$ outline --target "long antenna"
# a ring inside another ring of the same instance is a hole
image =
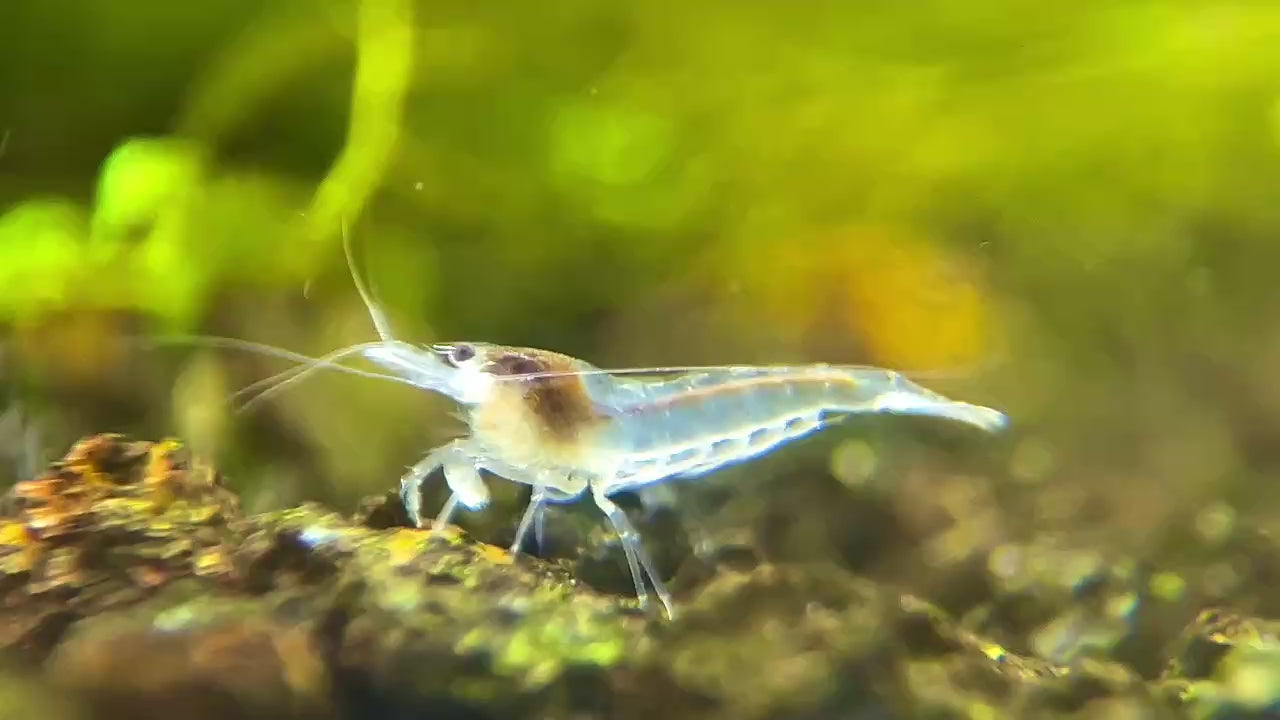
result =
[[[341,220],[342,243],[349,270],[356,288],[362,300],[368,311],[376,331],[383,342],[390,343],[395,342],[387,316],[378,306],[357,270],[351,246],[346,219]]]
[[[626,376],[671,375],[705,372],[738,371],[747,372],[758,371],[803,372],[826,370],[841,372],[864,370],[887,371],[889,369],[868,365],[817,363],[808,364],[700,365],[642,366],[638,367],[594,368],[538,371],[495,376],[495,381],[515,381],[532,379],[602,375]],[[966,376],[964,372],[932,371],[909,372],[893,371],[910,380],[927,380],[952,379]]]

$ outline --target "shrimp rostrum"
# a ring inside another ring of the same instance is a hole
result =
[[[895,372],[871,367],[819,365],[792,367],[749,366],[688,369],[672,377],[652,379],[648,370],[606,371],[569,356],[543,350],[470,342],[441,343],[422,348],[395,341],[368,347],[362,355],[427,389],[447,394],[464,407],[471,433],[434,450],[402,478],[401,495],[411,518],[421,527],[420,485],[429,473],[441,468],[452,493],[435,522],[446,523],[459,503],[476,510],[489,501],[480,470],[532,487],[530,503],[518,527],[511,550],[518,550],[531,526],[539,529],[545,504],[571,502],[587,494],[614,526],[642,604],[647,602],[646,577],[671,618],[675,615],[672,599],[634,527],[611,496],[668,480],[694,477],[768,453],[783,444],[809,434],[847,414],[892,413],[942,417],[993,432],[1006,426],[1006,415],[990,408],[951,400],[926,389]]]

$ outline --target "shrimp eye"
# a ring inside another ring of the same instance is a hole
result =
[[[430,350],[440,356],[442,360],[455,367],[472,359],[477,355],[475,349],[472,345],[463,343],[456,344],[452,343],[438,343],[430,346]]]
[[[464,343],[453,346],[449,354],[450,361],[456,365],[464,363],[475,357],[475,349],[470,345]]]

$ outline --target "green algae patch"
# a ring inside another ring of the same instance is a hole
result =
[[[549,685],[567,666],[590,666],[608,668],[622,662],[639,660],[635,632],[629,632],[616,615],[595,610],[567,606],[544,613],[532,611],[509,629],[476,628],[462,638],[455,649],[462,654],[481,652],[493,655],[495,671],[516,678],[529,690]]]

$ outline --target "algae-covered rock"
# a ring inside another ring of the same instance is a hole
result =
[[[294,707],[284,689],[310,666],[341,679],[336,694],[405,699],[401,705],[430,707],[434,699],[494,706],[508,698],[533,697],[579,668],[606,668],[639,654],[644,637],[626,599],[602,596],[579,588],[563,571],[464,538],[456,530],[374,529],[313,505],[247,517],[237,515],[234,500],[211,471],[192,466],[177,443],[131,443],[115,435],[84,440],[44,476],[17,485],[11,493],[3,557],[9,632],[2,645],[37,660],[52,649],[51,667],[88,695],[137,712],[191,684],[205,690],[185,697],[230,698],[228,702],[274,715]],[[308,708],[327,707],[333,697],[305,695],[296,699]],[[295,648],[291,654],[279,652],[282,643]],[[310,659],[285,662],[293,654]]]
[[[5,499],[5,511],[0,520],[0,597],[7,621],[0,623],[0,648],[23,647],[38,657],[51,647],[65,629],[80,618],[139,601],[174,579],[192,576],[214,579],[229,572],[229,553],[237,544],[227,524],[238,515],[236,497],[222,486],[218,475],[207,467],[193,465],[177,443],[129,442],[118,436],[98,436],[82,441],[38,478],[16,484]]]
[[[209,594],[199,583],[180,581],[127,611],[108,612],[75,625],[46,661],[47,674],[59,689],[79,698],[99,717],[181,717],[187,720],[213,720],[217,718],[336,718],[331,698],[332,686],[324,635],[315,619],[323,617],[326,598],[299,594],[241,598]]]
[[[1150,678],[1118,659],[1105,639],[1097,652],[1047,653],[1036,649],[1054,618],[1097,617],[1131,586],[1132,573],[1099,569],[1086,574],[1106,580],[1092,593],[1054,591],[1055,580],[1030,578],[1012,591],[1036,600],[1028,623],[999,608],[958,620],[935,603],[832,563],[754,561],[706,565],[682,594],[680,617],[675,622],[638,609],[635,597],[593,589],[575,578],[582,561],[549,562],[475,541],[455,528],[411,529],[392,495],[369,500],[351,517],[312,504],[244,517],[215,472],[190,459],[178,442],[147,443],[100,435],[81,442],[43,475],[13,488],[0,519],[0,590],[5,612],[0,648],[15,667],[39,672],[21,705],[39,714],[46,695],[66,698],[48,717],[136,718],[637,718],[1119,718],[1263,716],[1280,686],[1274,627],[1263,619],[1208,615],[1185,632],[1161,678]],[[0,688],[22,684],[0,667]]]
[[[1280,622],[1262,620],[1218,608],[1212,608],[1202,612],[1190,623],[1177,640],[1163,676],[1165,693],[1176,703],[1181,704],[1189,716],[1199,718],[1263,718],[1280,717]]]

